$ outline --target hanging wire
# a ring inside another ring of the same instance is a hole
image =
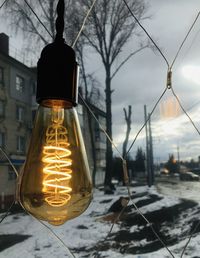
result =
[[[101,242],[102,243],[106,242],[107,240],[111,234],[113,230],[113,229],[116,224],[120,219],[122,215],[126,209],[130,200],[130,198],[129,198],[126,204],[121,210],[118,215],[115,219],[111,226],[109,231],[105,237]],[[96,247],[96,251],[90,255],[90,257],[97,258],[98,258],[98,255],[100,246],[99,245]]]
[[[9,164],[12,168],[15,173],[17,178],[18,178],[19,174],[17,170],[13,164],[11,160],[5,151],[0,147],[0,150],[5,158],[6,158],[9,163]],[[5,214],[4,214],[0,220],[0,223],[4,222],[3,221],[8,215],[16,201],[16,197],[13,202],[12,202],[10,206],[7,210]]]
[[[165,94],[168,89],[167,87],[166,87],[157,101],[154,106],[148,117],[148,118],[139,130],[136,135],[129,148],[126,154],[126,156],[128,155],[136,141],[141,132],[145,127],[150,119],[156,108],[159,103]]]
[[[172,70],[171,69],[175,62],[181,49],[190,33],[199,16],[199,12],[195,20],[180,47],[173,61],[171,66],[169,66],[168,60],[166,58],[158,46],[146,30],[135,16],[129,7],[126,1],[124,0],[123,0],[129,11],[139,25],[144,31],[154,45],[161,55],[165,61],[169,70]],[[158,104],[164,95],[167,89],[168,89],[167,86],[156,103],[149,116],[149,117],[137,134],[127,153],[128,154],[129,153],[137,138],[140,133],[150,118]],[[134,203],[132,200],[132,202],[135,208],[151,228],[154,233],[158,239],[163,245],[165,247],[172,257],[174,257],[174,256],[162,240],[155,231],[151,224],[150,223],[141,212]],[[98,120],[95,116],[91,109],[89,108],[87,104],[80,95],[79,95],[83,101],[84,105],[86,104],[86,106],[100,126],[102,130],[111,142],[116,149],[122,159],[122,161],[126,161],[123,159],[121,154],[114,143],[110,138],[104,129],[100,124]],[[34,218],[47,228],[65,247],[72,257],[75,257],[71,252],[69,249],[59,236],[57,236],[53,230],[44,223],[34,217],[32,218]],[[87,14],[85,20],[84,18],[83,24],[72,46],[74,47],[81,33],[84,28],[86,21],[96,1],[97,0],[95,0],[92,5]],[[193,122],[183,107],[180,101],[175,93],[172,88],[172,93],[176,98],[179,104],[186,115],[187,115],[194,127],[197,131],[199,134],[199,131],[193,123]],[[31,7],[26,0],[24,0],[36,17],[40,23],[45,29],[52,38],[51,34],[48,30]],[[190,241],[192,237],[193,231],[182,253],[182,257],[186,248]],[[131,199],[131,195],[129,186],[127,186],[129,196]],[[120,213],[118,219],[119,219],[121,215],[124,211],[126,207],[124,207],[122,211]],[[0,5],[0,10],[6,2],[9,0],[5,0],[1,6]],[[109,232],[109,234],[111,233],[113,228],[114,224],[113,224]],[[17,172],[14,169],[15,173]]]
[[[67,246],[63,240],[47,225],[43,222],[44,221],[39,220],[33,216],[34,215],[28,214],[30,215],[42,225],[48,229],[48,230],[58,241],[59,242],[63,245],[66,250],[68,255],[73,258],[77,258],[76,257],[72,252]]]
[[[94,6],[97,0],[94,0],[86,15],[84,19],[81,27],[78,33],[76,38],[75,39],[75,40],[72,45],[72,48],[74,48],[83,30],[85,26],[85,24]]]
[[[199,221],[192,232],[191,233],[191,234],[188,240],[185,245],[181,254],[181,257],[179,258],[182,258],[186,250],[186,249],[190,242],[192,238],[200,224],[200,221]]]
[[[100,123],[98,119],[97,118],[94,113],[86,102],[83,98],[80,93],[78,94],[82,101],[85,107],[86,107],[93,117],[98,124],[101,129],[104,133],[110,142],[116,150],[118,153],[121,159],[123,160],[123,158],[121,154],[121,153],[117,147],[114,142],[107,133],[106,131]]]
[[[183,46],[192,30],[198,19],[200,14],[200,13],[199,11],[196,17],[188,31],[179,48],[175,56],[173,62],[172,60],[172,64],[171,64],[169,69],[171,70],[180,52]]]
[[[17,177],[19,176],[19,174],[17,170],[13,164],[11,160],[5,151],[0,147],[0,150],[8,161],[10,165],[14,171]]]
[[[135,208],[136,210],[145,221],[149,227],[150,227],[152,231],[155,235],[159,241],[160,241],[164,248],[166,248],[169,253],[171,256],[171,257],[175,258],[174,254],[171,252],[171,251],[159,236],[152,225],[148,220],[143,214],[133,201],[131,199],[131,202]]]
[[[6,213],[2,216],[0,220],[0,225],[9,214],[12,208],[16,201],[14,200],[11,204],[9,208],[7,209]]]
[[[6,0],[1,4],[0,9],[1,9],[8,0]]]
[[[187,112],[181,103],[180,99],[178,97],[174,91],[172,86],[171,90],[179,105],[182,110],[188,118],[190,122],[193,126],[195,130],[196,130],[199,135],[200,135],[200,131],[199,130],[195,124],[192,119]]]
[[[50,36],[53,40],[54,39],[52,34],[51,33],[44,24],[33,9],[29,3],[25,0],[24,1],[31,11],[35,16],[39,22]]]
[[[168,61],[167,59],[159,47],[147,31],[137,18],[132,11],[129,6],[127,2],[125,1],[127,0],[123,0],[123,1],[130,13],[137,23],[145,33],[150,40],[156,48],[165,61],[167,65],[168,69],[169,67],[170,66]]]

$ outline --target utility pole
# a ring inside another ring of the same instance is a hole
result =
[[[145,104],[144,107],[144,118],[146,123],[145,123],[146,141],[146,163],[147,179],[147,183],[150,188],[154,183],[154,170],[153,153],[153,149],[151,125],[150,115],[148,113],[148,118],[147,115],[147,109]]]
[[[151,185],[154,185],[154,163],[153,148],[152,132],[151,127],[151,121],[150,114],[148,114],[149,131],[149,149],[150,155],[149,153],[150,159],[149,158],[150,162],[150,172],[151,182],[150,180]]]
[[[149,164],[150,166],[149,157],[150,159],[149,154],[149,139],[148,130],[147,115],[147,109],[145,104],[144,107],[144,116],[145,124],[146,140],[146,168],[147,178],[147,182],[148,186],[151,186],[150,173],[150,168]]]
[[[177,144],[177,155],[178,169],[178,173],[180,173],[180,157],[179,146]]]

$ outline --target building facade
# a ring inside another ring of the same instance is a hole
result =
[[[36,74],[31,69],[9,56],[9,40],[8,36],[1,32],[0,37],[0,146],[6,153],[15,167],[19,171],[25,159],[28,142],[30,138],[32,121],[31,114],[32,110],[31,99],[32,86],[35,82],[36,78]],[[13,194],[15,193],[16,177],[13,168],[9,165],[8,161],[1,151],[0,158],[0,192],[1,208],[4,208],[4,204],[13,199]]]
[[[83,101],[79,100],[79,104],[77,108],[80,123],[83,136],[85,143],[86,151],[88,155],[88,160],[93,182],[96,186],[104,184],[105,170],[106,166],[106,136],[102,130],[106,130],[106,113],[94,105],[90,103],[84,104]],[[94,162],[96,165],[96,170],[95,175],[93,175],[94,171]],[[95,119],[91,112],[91,110],[95,116]],[[88,119],[88,114],[91,117]],[[89,112],[87,107],[88,106],[90,111]],[[92,153],[95,152],[95,154]],[[93,145],[92,143],[93,140]]]
[[[35,100],[36,88],[36,78],[37,74],[36,69],[31,68],[18,61],[9,55],[9,37],[3,33],[0,33],[0,148],[6,153],[17,170],[19,172],[25,160],[27,150],[31,134],[34,117],[37,109],[37,105]],[[2,210],[6,208],[6,204],[13,201],[15,192],[16,182],[16,176],[12,167],[9,163],[2,151],[0,151],[0,209]],[[91,119],[91,125],[95,144],[96,162],[97,171],[96,176],[96,185],[102,184],[104,179],[105,165],[106,138],[95,119]],[[91,138],[88,127],[87,111],[82,102],[77,108],[78,113],[89,162],[90,171],[93,171],[94,163],[92,156]],[[91,108],[102,125],[105,126],[105,113],[93,105],[90,105]]]

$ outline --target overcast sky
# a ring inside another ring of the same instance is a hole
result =
[[[133,121],[131,134],[130,138],[133,139],[137,132],[144,122],[144,104],[146,104],[149,112],[165,88],[167,72],[167,67],[165,62],[159,53],[146,49],[128,62],[117,76],[113,82],[113,88],[116,89],[113,95],[113,125],[114,139],[117,144],[123,141],[125,134],[121,134],[125,129],[124,123],[123,108],[130,104],[133,109]],[[181,159],[197,158],[200,154],[200,137],[187,118],[180,109],[170,90],[168,90],[160,105],[158,107],[152,118],[152,126],[154,153],[155,161],[164,161],[168,159],[168,155],[173,153],[177,158],[177,147],[179,147],[180,155]],[[182,41],[194,20],[200,10],[200,1],[174,0],[152,0],[147,2],[149,3],[149,12],[151,19],[146,20],[143,24],[153,38],[157,43],[170,63],[171,63]],[[188,112],[196,124],[200,129],[200,38],[200,18],[196,24],[174,65],[173,72],[173,86],[174,90],[180,99],[184,107]],[[145,132],[144,129],[133,149],[134,156],[138,146],[143,146],[145,151]],[[134,49],[134,40],[129,44],[129,48]]]
[[[132,127],[130,140],[134,139],[137,132],[144,123],[144,105],[146,104],[149,113],[159,97],[164,90],[166,85],[167,67],[165,62],[158,52],[146,49],[126,63],[114,79],[111,86],[115,90],[113,94],[113,139],[121,151],[121,145],[124,139],[126,129],[124,119],[123,108],[132,105],[133,112],[132,119]],[[169,154],[174,154],[177,158],[177,147],[179,147],[180,155],[181,159],[197,158],[200,154],[200,137],[187,118],[178,107],[176,102],[169,89],[152,117],[152,126],[154,153],[155,161],[166,161]],[[150,0],[145,2],[149,4],[148,15],[152,17],[143,21],[143,25],[162,50],[167,59],[171,63],[182,41],[194,20],[200,10],[200,0]],[[197,22],[174,65],[173,72],[173,86],[174,90],[180,99],[184,107],[188,112],[200,130],[200,27],[200,17]],[[97,67],[89,66],[90,71],[95,71],[103,86],[104,80],[104,73],[103,66],[97,62]],[[145,133],[144,129],[135,144],[131,152],[134,156],[138,146],[142,146],[145,151]],[[138,48],[134,37],[123,52],[118,62],[129,53]],[[19,48],[23,45],[20,35],[17,37],[11,36],[11,44]],[[0,30],[12,35],[5,23],[0,23]],[[144,40],[147,38],[140,28],[138,29],[141,33]]]

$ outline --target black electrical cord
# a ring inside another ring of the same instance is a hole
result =
[[[64,0],[59,0],[58,4],[57,5],[57,11],[56,28],[56,39],[54,40],[63,40],[64,24],[64,15],[65,5]]]

